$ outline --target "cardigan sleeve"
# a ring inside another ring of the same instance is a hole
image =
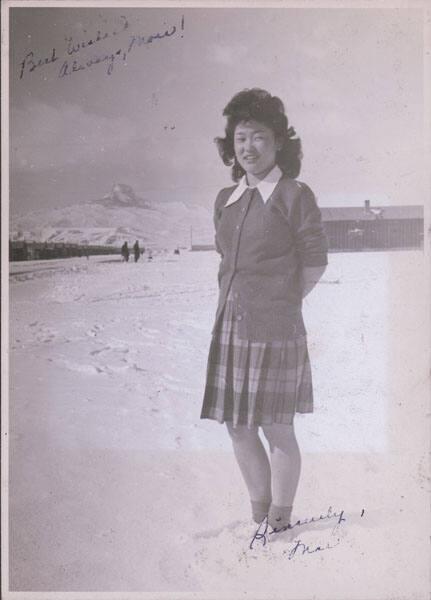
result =
[[[328,241],[323,227],[320,210],[317,205],[315,197],[310,188],[304,184],[297,182],[302,189],[293,201],[290,212],[290,222],[300,263],[302,267],[311,267],[324,266],[328,264],[327,254],[328,250]]]
[[[223,257],[223,254],[217,240],[217,232],[218,226],[220,221],[222,208],[224,204],[224,200],[223,189],[218,194],[215,202],[213,216],[213,220],[215,231],[215,236],[214,238],[216,251]]]

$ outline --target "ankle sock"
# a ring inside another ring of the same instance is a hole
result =
[[[255,522],[260,524],[263,520],[268,514],[268,512],[271,502],[270,500],[264,501],[255,501],[251,500],[252,513],[252,517]]]
[[[268,517],[268,522],[271,527],[278,530],[285,528],[289,524],[291,516],[292,510],[292,506],[287,506],[281,507],[271,504],[269,508]]]

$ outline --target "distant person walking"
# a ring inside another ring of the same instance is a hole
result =
[[[249,494],[253,519],[259,524],[266,518],[273,531],[288,527],[301,469],[301,458],[293,424],[295,413],[313,413],[313,391],[306,333],[302,313],[302,300],[316,285],[327,265],[327,241],[321,222],[321,214],[312,191],[306,184],[296,180],[300,170],[302,154],[300,141],[287,119],[282,101],[263,90],[255,88],[241,91],[227,104],[223,113],[227,118],[225,137],[216,139],[220,155],[225,165],[231,165],[235,185],[220,190],[215,202],[214,215],[216,247],[221,256],[218,278],[219,298],[209,353],[206,384],[201,417],[225,423],[232,441],[234,453]],[[259,435],[259,426],[269,443],[269,457]]]
[[[134,257],[135,264],[137,261],[138,263],[138,261],[140,257],[140,250],[138,240],[136,240],[133,247]]]
[[[129,250],[128,245],[126,240],[123,245],[121,249],[121,254],[125,262],[128,262],[129,258]]]

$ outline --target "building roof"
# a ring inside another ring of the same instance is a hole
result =
[[[378,219],[424,219],[424,207],[421,205],[401,205],[399,206],[372,206],[367,210],[363,207],[321,207],[322,221],[366,221]]]

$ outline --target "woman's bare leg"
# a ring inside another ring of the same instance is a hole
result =
[[[293,504],[299,481],[301,466],[301,459],[300,452],[293,425],[280,424],[262,425],[264,434],[270,444],[272,504],[269,513],[268,520],[270,525],[274,528],[278,528],[285,527],[289,522]]]
[[[244,425],[240,425],[234,428],[231,422],[226,422],[227,428],[232,441],[235,456],[247,487],[252,505],[253,517],[256,522],[261,522],[266,515],[271,501],[271,468],[267,453],[258,434],[258,426],[249,429]]]

